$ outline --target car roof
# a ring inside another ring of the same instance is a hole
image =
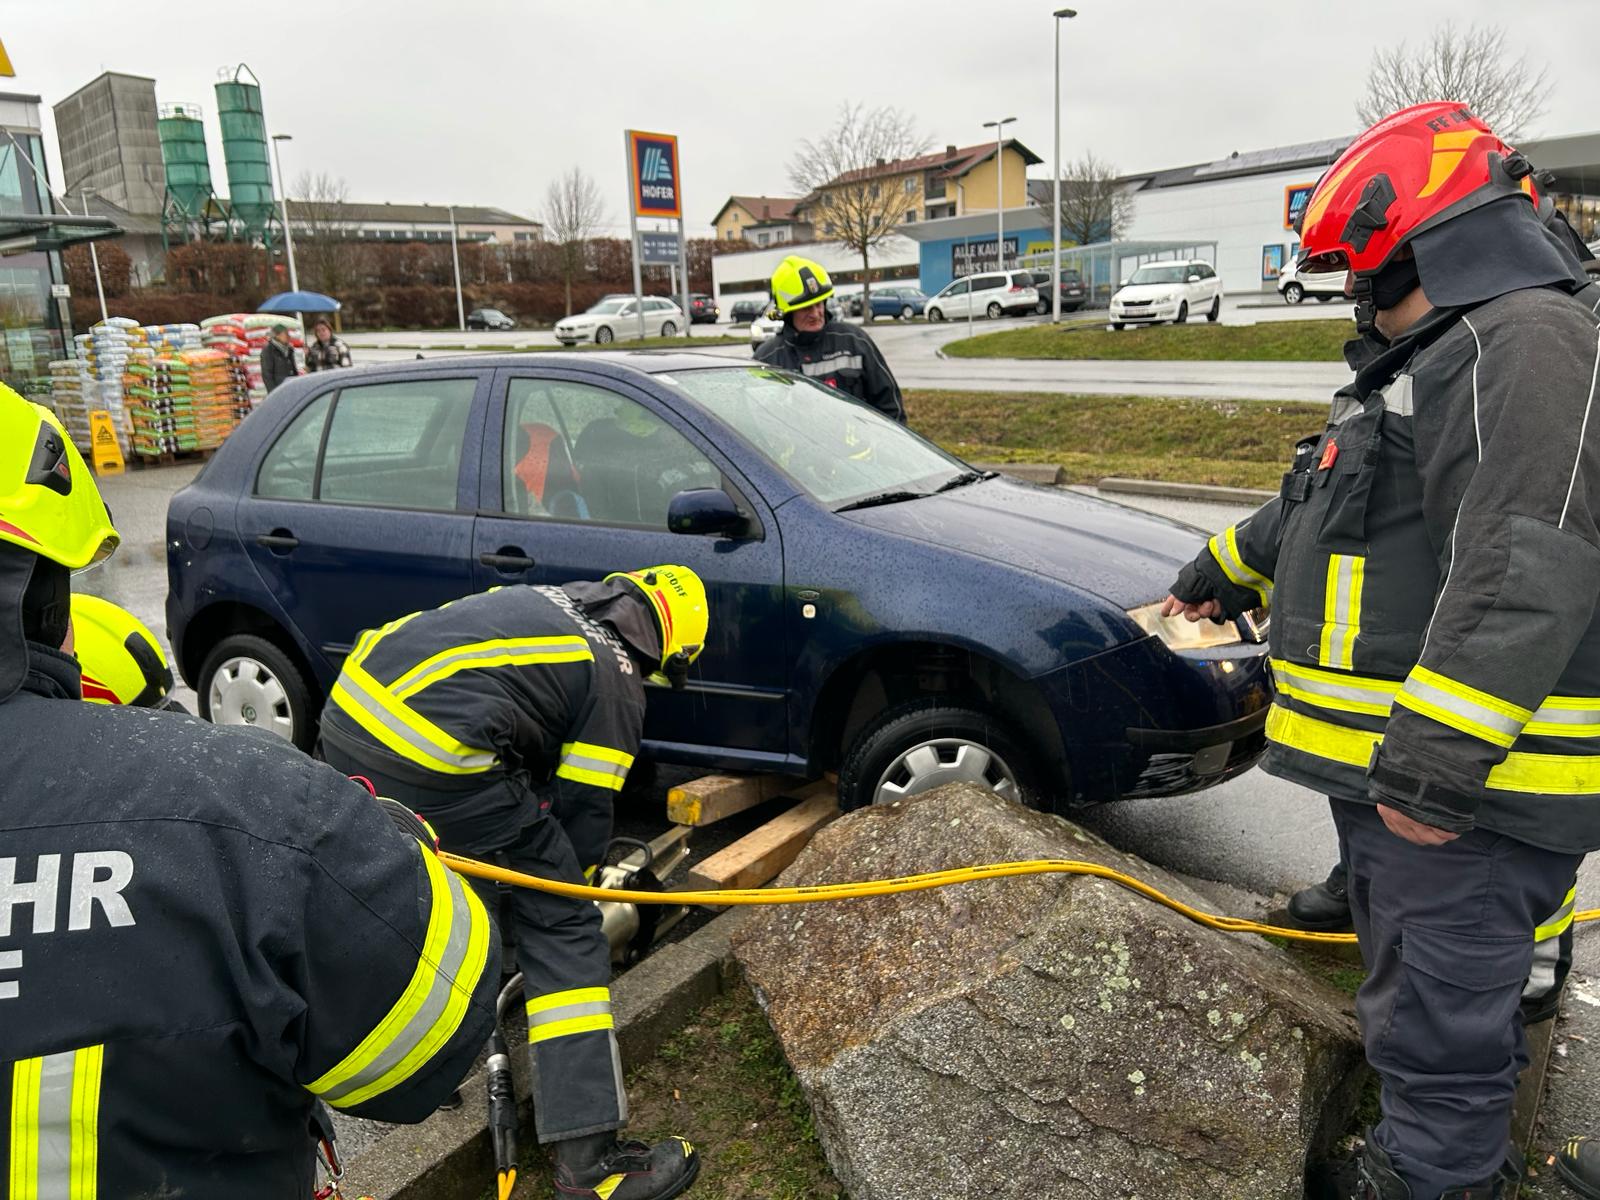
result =
[[[751,360],[690,351],[621,350],[617,351],[551,352],[531,354],[447,354],[434,357],[364,365],[344,369],[340,378],[352,378],[357,374],[370,379],[397,375],[446,374],[468,368],[524,368],[535,365],[598,368],[600,373],[619,378],[638,374],[651,375],[716,367],[749,366]]]

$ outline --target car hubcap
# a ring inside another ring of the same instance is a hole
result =
[[[900,755],[883,774],[874,793],[874,803],[889,803],[952,783],[966,782],[991,790],[1006,798],[1021,802],[1020,790],[1013,772],[1001,757],[990,748],[964,738],[940,738],[920,743]]]
[[[212,722],[219,725],[251,725],[267,730],[286,740],[292,740],[294,733],[293,719],[287,694],[282,684],[268,667],[257,660],[246,657],[235,657],[225,661],[213,677],[209,692],[209,709]]]

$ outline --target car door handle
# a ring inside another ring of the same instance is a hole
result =
[[[530,569],[535,566],[535,560],[514,547],[503,547],[500,552],[480,554],[479,561],[482,565],[492,568],[499,572],[510,574]]]
[[[258,535],[256,539],[257,544],[276,552],[282,551],[286,552],[295,548],[300,544],[299,539],[293,536],[288,530],[278,529],[271,532]]]

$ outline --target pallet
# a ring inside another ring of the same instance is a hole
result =
[[[668,818],[676,824],[703,827],[785,795],[799,795],[799,790],[808,786],[804,780],[771,774],[741,776],[707,775],[669,789],[667,801]]]
[[[135,452],[130,455],[127,464],[131,469],[152,469],[196,462],[207,462],[216,452],[216,447],[195,450],[162,452],[158,455],[146,455]]]
[[[693,890],[759,887],[771,881],[796,859],[818,830],[840,815],[835,785],[822,781],[811,785],[796,795],[800,802],[776,818],[702,861],[689,872],[683,888]]]

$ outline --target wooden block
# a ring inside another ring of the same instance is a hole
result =
[[[775,819],[709,857],[689,871],[684,887],[691,890],[758,887],[770,881],[795,860],[818,830],[839,815],[836,791],[824,782],[806,788],[807,798]]]
[[[806,786],[804,781],[779,775],[764,774],[743,776],[707,775],[669,790],[667,804],[668,817],[673,823],[697,827],[708,825]]]

